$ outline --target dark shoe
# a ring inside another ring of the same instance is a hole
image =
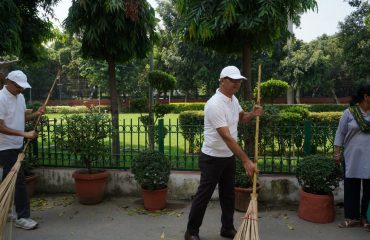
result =
[[[199,236],[197,235],[190,235],[190,234],[187,230],[185,233],[185,240],[200,240]]]
[[[221,228],[220,235],[223,237],[233,239],[237,232],[235,229],[229,229]]]

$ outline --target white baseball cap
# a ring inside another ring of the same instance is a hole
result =
[[[27,77],[23,72],[19,70],[16,70],[9,73],[6,78],[7,79],[14,82],[21,87],[25,89],[26,88],[31,88],[30,84],[27,81]]]
[[[223,78],[227,77],[233,79],[244,79],[246,80],[247,78],[241,75],[240,71],[237,67],[233,66],[228,66],[224,68],[223,68],[220,74],[220,79]]]

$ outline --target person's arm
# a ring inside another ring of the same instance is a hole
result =
[[[243,111],[239,113],[239,121],[242,123],[247,123],[251,121],[254,117],[258,116],[262,116],[263,114],[263,108],[261,106],[257,105],[256,105],[251,112],[245,112]]]
[[[33,130],[28,132],[17,130],[10,128],[8,128],[5,124],[4,120],[0,119],[0,133],[7,135],[18,136],[24,137],[28,139],[33,139],[37,137],[37,133]]]
[[[216,129],[218,133],[229,148],[242,162],[244,167],[247,171],[248,175],[252,177],[257,168],[255,164],[251,161],[247,155],[242,149],[231,135],[228,127],[221,127]]]
[[[350,114],[348,110],[346,110],[341,117],[339,122],[334,141],[334,150],[333,159],[339,164],[340,164],[341,156],[341,148],[343,145],[344,140],[346,135],[348,131],[348,127],[347,122],[348,122],[349,114]]]
[[[44,114],[45,112],[45,107],[43,106],[41,106],[38,110],[30,114],[26,114],[25,112],[25,120],[27,121],[31,121],[38,117],[39,116]]]

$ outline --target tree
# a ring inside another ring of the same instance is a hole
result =
[[[1,14],[0,25],[0,55],[11,55],[30,62],[38,59],[42,56],[44,48],[42,44],[47,40],[49,40],[53,37],[52,24],[48,18],[53,16],[53,12],[52,7],[60,0],[36,0],[32,1],[26,0],[2,0],[0,3],[0,10]],[[41,8],[44,13],[41,13]]]
[[[246,88],[242,87],[243,91],[242,94],[244,98],[251,99],[251,75],[252,49],[262,49],[271,47],[275,41],[283,34],[288,32],[287,28],[289,19],[299,25],[300,14],[306,11],[314,9],[317,5],[315,0],[307,0],[303,1],[293,0],[253,1],[249,1],[237,0],[233,1],[221,0],[174,0],[178,11],[180,15],[182,24],[180,28],[181,33],[184,38],[191,41],[195,41],[202,45],[227,53],[235,52],[242,53],[243,57],[243,72],[248,79]]]
[[[218,85],[219,72],[225,65],[229,65],[242,62],[236,54],[226,54],[218,53],[213,50],[198,45],[192,42],[183,41],[177,33],[180,22],[178,21],[179,17],[175,9],[173,0],[161,0],[158,5],[157,11],[163,21],[163,27],[166,29],[161,31],[161,40],[158,45],[155,57],[157,67],[171,73],[176,76],[177,82],[177,90],[180,90],[185,96],[185,100],[189,97],[193,97],[198,98],[199,94],[209,96],[213,94]]]
[[[114,129],[118,129],[118,99],[115,65],[119,62],[126,62],[134,58],[145,58],[153,46],[155,38],[155,34],[154,30],[156,22],[154,9],[144,0],[98,0],[87,0],[81,1],[73,0],[68,16],[65,21],[65,25],[68,32],[73,33],[80,37],[82,42],[81,51],[83,57],[106,61],[108,65],[109,83],[109,90],[111,103],[112,125]],[[119,148],[119,137],[117,133],[113,137],[113,152],[118,158]]]
[[[365,20],[370,13],[370,5],[366,2],[364,2],[360,5],[354,5],[359,7],[347,17],[344,22],[339,24],[340,31],[338,36],[341,46],[343,49],[343,54],[350,73],[350,77],[354,79],[355,85],[359,85],[366,81],[370,81],[370,58],[369,60],[370,52],[370,31],[365,24]]]
[[[157,90],[157,100],[159,100],[159,97],[161,93],[165,94],[169,91],[174,90],[176,85],[176,78],[170,74],[167,73],[159,70],[153,70],[155,71],[151,71],[148,75],[148,79],[151,86]]]

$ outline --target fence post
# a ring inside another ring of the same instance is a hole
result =
[[[159,152],[163,153],[164,155],[164,121],[163,119],[159,119],[158,122],[158,142]]]
[[[311,141],[312,137],[311,135],[312,131],[312,126],[310,121],[306,120],[304,124],[304,156],[306,156],[310,154],[311,152]]]

